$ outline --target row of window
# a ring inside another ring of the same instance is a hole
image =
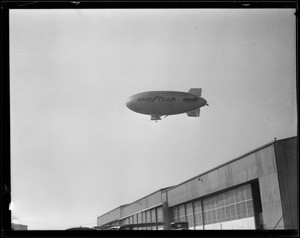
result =
[[[138,227],[132,229],[134,230],[163,230],[163,226],[153,226],[149,227]]]
[[[163,222],[163,217],[162,206],[155,208],[142,212],[135,214],[120,221],[121,225],[134,224],[144,223],[159,222]],[[153,230],[162,229],[162,226],[153,226],[149,227],[145,227],[137,228],[135,229],[142,230]]]
[[[173,207],[173,211],[174,221],[177,222],[188,221],[190,229],[195,229],[198,227],[202,227],[205,225],[224,222],[234,220],[250,217],[254,217],[252,195],[251,190],[251,186],[247,184],[211,197],[197,200],[196,201],[183,204]]]

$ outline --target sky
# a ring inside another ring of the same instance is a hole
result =
[[[56,230],[79,226],[97,226],[97,217],[113,209],[136,200],[162,188],[178,184],[276,139],[288,138],[297,135],[296,73],[296,30],[294,9],[110,9],[24,10],[10,10],[10,66],[11,160],[12,222],[27,225],[30,230]],[[154,90],[168,90],[188,92],[190,88],[202,88],[202,95],[210,106],[201,108],[199,119],[182,114],[167,117],[158,122],[151,121],[149,116],[130,111],[125,104],[129,97],[137,93]]]

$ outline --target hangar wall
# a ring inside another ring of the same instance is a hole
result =
[[[229,188],[258,179],[261,197],[261,201],[263,214],[263,221],[266,229],[283,229],[282,210],[277,171],[275,156],[274,142],[273,142],[248,153],[227,163],[189,180],[165,192],[168,194],[163,197],[168,197],[168,205],[171,207],[200,197],[204,197]]]
[[[161,197],[161,190],[158,191],[153,193],[149,195],[130,204],[122,209],[121,214],[121,219],[125,217],[129,216],[143,210],[148,209],[155,206],[161,205],[162,202]]]
[[[115,209],[102,215],[97,218],[97,225],[110,223],[116,221],[118,221],[120,217],[121,213],[121,207],[119,207]]]
[[[168,203],[170,207],[196,198],[206,196],[213,193],[247,182],[272,173],[276,172],[276,165],[274,155],[274,150],[273,143],[257,151],[238,158],[198,176],[179,185],[178,185],[167,191]]]
[[[164,229],[168,229],[171,221],[188,221],[191,229],[298,229],[298,209],[294,209],[298,204],[297,177],[298,179],[296,152],[297,152],[296,137],[286,139],[272,142],[254,150],[206,172],[181,183],[175,186],[157,191],[130,204],[121,207],[119,214],[119,224],[131,224],[153,222],[165,222]],[[98,226],[110,220],[115,219],[117,214],[113,215],[108,213],[98,217]],[[163,229],[160,225],[149,227],[140,228],[136,229]]]
[[[278,176],[276,172],[275,172],[259,178],[260,196],[261,194],[262,211],[263,217],[264,229],[284,229],[284,224],[282,218],[283,212],[282,214],[281,198],[279,188],[278,180]]]
[[[281,195],[283,211],[283,219],[284,225],[286,229],[297,229],[299,222],[299,210],[295,208],[295,204],[298,204],[298,196],[299,192],[298,179],[298,167],[299,169],[298,159],[297,140],[293,138],[288,138],[288,139],[280,141],[280,143],[275,143],[276,162],[278,169],[278,175]]]
[[[121,214],[121,216],[119,220],[119,223],[123,225],[129,224],[150,223],[159,222],[163,222],[163,214],[161,194],[164,189],[161,189],[149,195],[130,204],[122,209]],[[154,225],[156,226],[152,226],[141,228],[142,229],[147,229],[152,230],[163,229],[163,225]]]

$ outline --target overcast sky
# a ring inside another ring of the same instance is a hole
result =
[[[296,135],[297,126],[296,91],[296,48],[295,17],[293,9],[203,9],[135,10],[129,9],[71,10],[10,10],[10,79],[11,101],[11,164],[12,200],[15,206],[12,211],[13,221],[27,225],[32,229],[64,229],[76,226],[95,226],[97,217],[121,205],[132,202],[159,189],[177,184],[228,161],[277,138],[282,139]],[[202,95],[207,101],[210,107],[202,107],[199,118],[191,118],[184,114],[170,116],[157,123],[150,120],[150,116],[138,114],[128,109],[125,104],[128,97],[139,92],[154,90],[171,90],[187,92],[191,88],[202,88]]]

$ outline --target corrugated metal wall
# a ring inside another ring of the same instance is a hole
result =
[[[282,217],[282,209],[278,178],[275,155],[274,144],[268,146],[252,153],[244,157],[209,172],[171,189],[167,191],[168,202],[169,206],[174,206],[184,202],[211,194],[255,179],[259,179],[259,183],[264,223],[266,229],[284,229],[284,223]]]
[[[161,191],[158,191],[154,193],[135,202],[125,207],[121,210],[121,217],[125,217],[145,209],[150,208],[154,206],[158,205],[162,203],[161,195]]]
[[[299,225],[298,217],[299,217],[298,209],[295,209],[298,203],[298,174],[297,170],[298,166],[298,153],[297,142],[295,138],[289,138],[287,139],[275,144],[276,159],[278,170],[278,175],[281,194],[282,203],[283,209],[283,218],[285,229],[298,229]]]
[[[98,217],[97,220],[97,226],[100,226],[104,224],[108,223],[112,221],[118,220],[120,218],[120,214],[121,208],[119,207],[103,215]]]
[[[169,206],[173,206],[200,197],[240,184],[247,182],[272,173],[276,172],[276,167],[274,149],[273,143],[271,145],[237,160],[216,169],[175,187],[167,191],[168,203]]]

